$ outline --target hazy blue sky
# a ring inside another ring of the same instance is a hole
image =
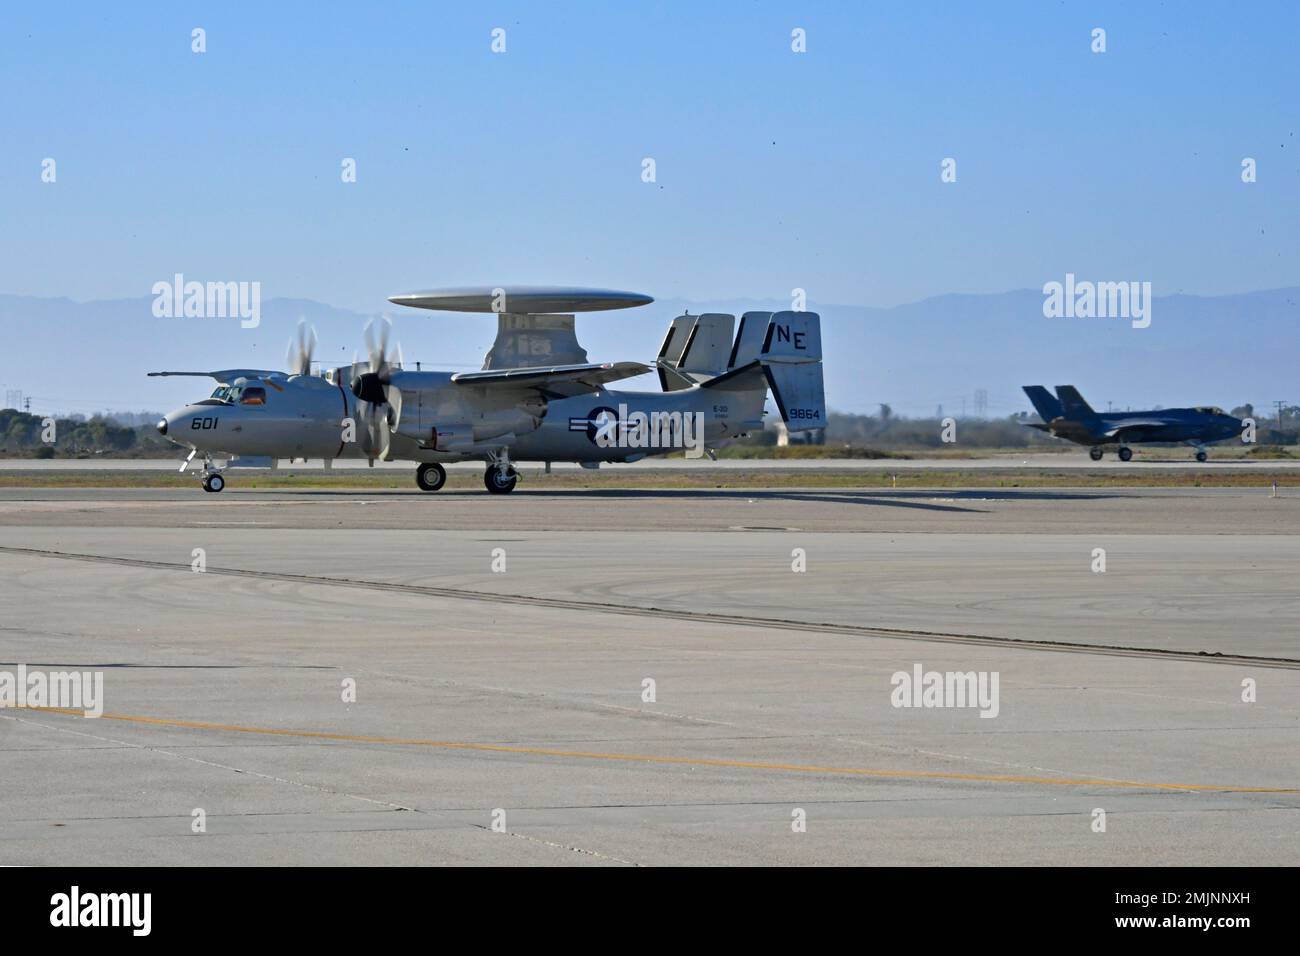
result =
[[[0,17],[0,292],[92,298],[140,296],[176,271],[198,280],[261,280],[265,297],[302,296],[370,312],[397,290],[474,282],[537,282],[609,285],[686,298],[783,297],[803,286],[811,301],[889,305],[941,293],[1034,288],[1065,275],[1152,281],[1156,294],[1234,292],[1300,283],[1298,5],[1166,3],[593,3],[413,4],[236,3],[5,4]],[[358,183],[340,182],[342,158],[357,159]],[[956,158],[958,182],[940,183],[940,161]],[[207,29],[207,53],[191,53],[190,30]],[[1241,183],[1240,162],[1257,159],[1258,183]],[[1092,28],[1106,28],[1107,53],[1090,52]],[[807,54],[790,51],[792,28],[807,30]],[[40,182],[43,158],[57,160],[57,184]],[[492,28],[506,29],[507,53],[490,52]],[[642,158],[656,159],[658,183],[641,182]]]

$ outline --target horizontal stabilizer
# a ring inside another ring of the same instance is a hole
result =
[[[674,366],[660,362],[656,367],[658,374],[662,391],[667,392],[689,388],[697,384],[696,380],[685,373],[678,370]]]
[[[761,388],[766,389],[768,384],[761,362],[753,361],[746,365],[729,371],[702,383],[701,388],[712,390],[744,391]]]

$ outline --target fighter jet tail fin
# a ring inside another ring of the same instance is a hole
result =
[[[1064,416],[1061,402],[1044,387],[1040,385],[1022,387],[1044,423],[1049,423],[1055,419]]]
[[[1073,385],[1056,386],[1056,390],[1065,418],[1083,421],[1097,420],[1098,415]]]

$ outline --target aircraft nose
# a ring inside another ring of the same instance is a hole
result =
[[[168,432],[168,422],[164,417],[156,423],[156,427],[160,435],[166,436]]]

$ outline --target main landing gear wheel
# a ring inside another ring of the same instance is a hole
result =
[[[1099,461],[1103,458],[1104,450],[1100,447],[1093,447],[1089,449],[1090,458],[1094,461]]]
[[[1118,456],[1121,461],[1127,462],[1131,460],[1133,452],[1130,448],[1122,447],[1118,451]]]
[[[1196,453],[1196,460],[1199,462],[1204,462],[1208,460],[1208,455],[1206,451],[1202,450],[1198,450]]]
[[[419,466],[416,473],[416,483],[421,490],[427,492],[436,492],[444,486],[447,477],[445,469],[440,463],[426,463]]]
[[[225,485],[224,478],[219,474],[214,473],[204,477],[202,483],[205,491],[213,493],[218,493],[222,491]]]
[[[513,467],[509,468],[507,474],[503,475],[495,465],[489,465],[485,473],[484,480],[487,491],[496,494],[508,494],[515,489],[518,479],[518,473]]]

